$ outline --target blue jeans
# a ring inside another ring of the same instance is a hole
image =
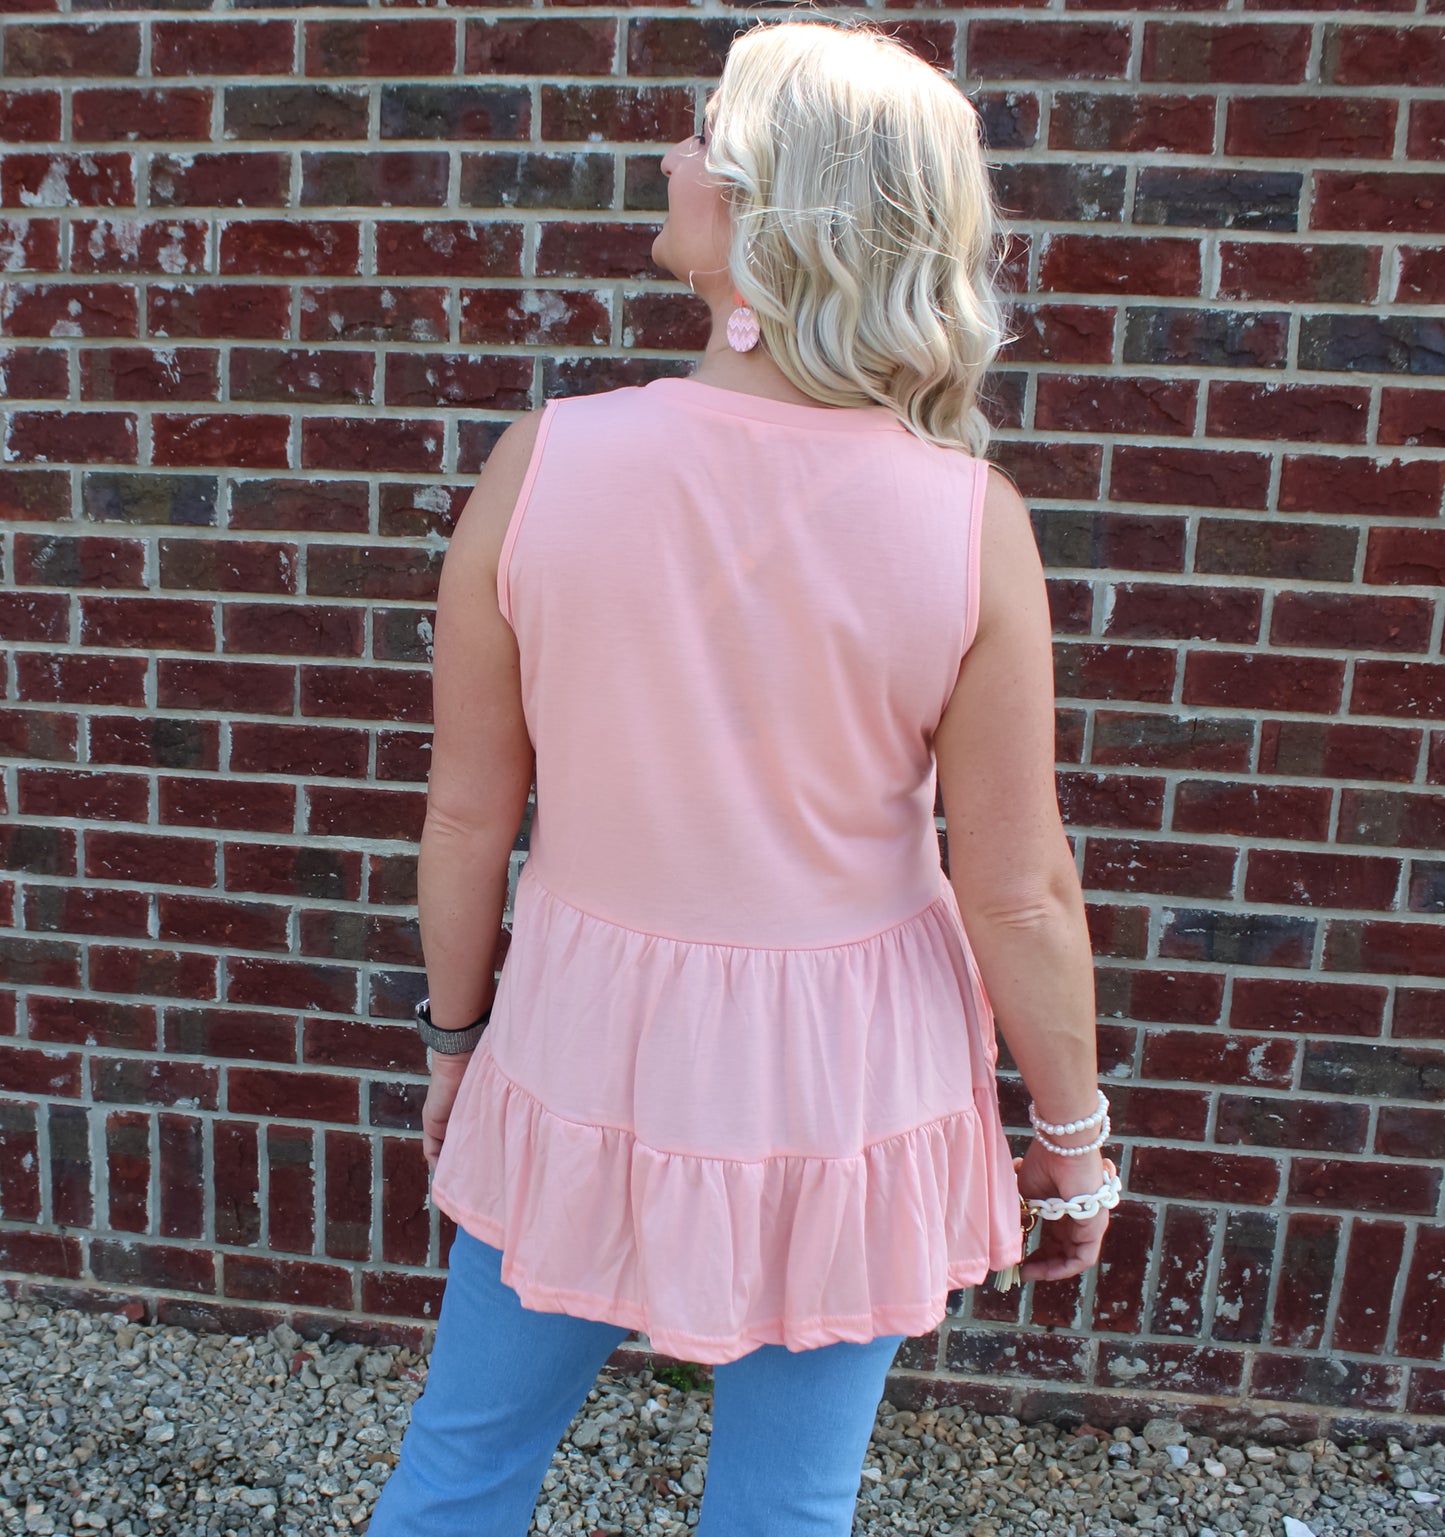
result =
[[[523,1308],[516,1292],[500,1280],[501,1252],[458,1227],[424,1390],[415,1404],[396,1464],[373,1511],[367,1537],[526,1537],[554,1453],[611,1354],[633,1332],[625,1326]],[[850,1537],[864,1461],[889,1368],[905,1335],[892,1335],[795,1352],[771,1343],[713,1369],[712,1432],[697,1537]]]

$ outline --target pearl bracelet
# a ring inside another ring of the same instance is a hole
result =
[[[1093,1114],[1084,1119],[1062,1124],[1047,1123],[1038,1117],[1031,1099],[1028,1112],[1030,1122],[1036,1131],[1060,1135],[1065,1135],[1085,1129],[1108,1115],[1109,1103],[1102,1090],[1097,1090],[1097,1108]]]
[[[1062,1156],[1077,1156],[1100,1148],[1109,1140],[1111,1133],[1111,1123],[1106,1113],[1100,1133],[1092,1142],[1074,1147],[1063,1147],[1050,1141],[1040,1133],[1036,1138],[1039,1144],[1049,1151]]]

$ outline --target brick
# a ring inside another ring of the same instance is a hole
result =
[[[1412,860],[1410,868],[1410,877],[1406,905],[1411,912],[1445,912],[1445,860]]]
[[[523,411],[529,408],[532,377],[531,359],[411,352],[391,355],[386,364],[385,397],[387,405],[411,407],[464,406],[488,410]]]
[[[1265,1087],[1284,1089],[1291,1087],[1297,1050],[1296,1043],[1283,1037],[1251,1037],[1206,1030],[1161,1030],[1146,1031],[1140,1071],[1144,1078],[1172,1081]]]
[[[1286,383],[1276,384],[1226,380],[1210,382],[1205,429],[1206,435],[1215,436],[1335,443],[1365,443],[1370,391],[1356,387]],[[1280,507],[1296,511],[1302,504],[1287,498],[1282,487]],[[1327,462],[1338,468],[1340,461],[1333,457]],[[1299,456],[1292,456],[1293,462],[1301,462]]]
[[[1044,1375],[1070,1381],[1082,1381],[1086,1367],[1086,1342],[1078,1337],[1034,1334],[992,1328],[980,1329],[955,1328],[949,1331],[946,1343],[946,1364],[949,1370],[996,1375],[1032,1377]]]
[[[302,422],[301,464],[307,468],[412,473],[421,471],[440,472],[445,429],[440,421],[424,419],[387,420],[379,418],[326,418],[307,415]]]
[[[1338,456],[1286,455],[1282,467],[1278,506],[1284,511],[1326,512],[1354,516],[1400,516],[1433,517],[1440,511],[1442,490],[1445,485],[1445,463],[1406,458],[1383,461]]]
[[[5,66],[7,75],[17,78],[42,76],[83,77],[139,74],[140,27],[136,22],[44,23],[10,22],[5,29]]]
[[[51,88],[32,90],[0,90],[0,142],[11,143],[57,141],[61,136],[61,92]]]
[[[77,761],[77,717],[71,714],[22,708],[10,709],[0,706],[0,753],[32,760]]]
[[[1141,79],[1147,81],[1280,84],[1304,81],[1310,45],[1310,28],[1306,25],[1148,21],[1144,27]]]
[[[1262,722],[1258,772],[1262,774],[1285,774],[1301,777],[1411,781],[1421,752],[1419,730],[1370,725],[1284,719]]]
[[[640,279],[649,276],[654,266],[650,253],[657,232],[650,226],[630,222],[576,221],[557,220],[540,223],[536,261],[537,277],[604,278]],[[585,375],[595,368],[604,367],[609,375],[616,364],[585,360],[576,367]],[[548,387],[547,394],[568,392]]]
[[[1383,254],[1378,246],[1300,241],[1219,241],[1220,274],[1217,289],[1220,299],[1305,304],[1351,303],[1378,294]],[[1288,101],[1305,105],[1309,98],[1290,97]],[[1230,104],[1234,107],[1246,107],[1247,100]]]
[[[11,824],[0,827],[0,869],[47,875],[74,875],[76,870],[76,833],[70,830],[33,824]]]
[[[187,415],[157,412],[152,416],[153,462],[159,465],[203,465],[232,468],[288,467],[289,420],[285,416],[215,412],[205,415]]]
[[[1017,21],[1009,19],[974,20],[967,23],[967,54],[969,75],[985,79],[1016,78],[1031,82],[1048,79],[1124,79],[1127,70],[1130,42],[1128,25],[1098,21]]]
[[[368,527],[368,489],[365,481],[340,481],[292,480],[273,476],[252,480],[238,477],[232,480],[229,526],[232,530],[272,529],[329,532],[365,532]]]
[[[0,217],[0,262],[7,272],[52,272],[60,265],[60,222],[58,218]],[[11,335],[8,308],[0,309],[0,318]],[[19,291],[19,284],[11,286],[11,295]]]
[[[1398,246],[1397,283],[1393,298],[1402,302],[1432,303],[1445,302],[1440,296],[1445,290],[1445,260],[1438,246],[1429,244],[1414,245],[1406,243]]]
[[[1438,101],[1417,101],[1411,104],[1406,141],[1406,154],[1410,160],[1420,161],[1445,159],[1445,105]]]
[[[1254,735],[1253,723],[1241,719],[1176,716],[1163,712],[1136,712],[1099,709],[1095,713],[1091,761],[1101,764],[1241,772],[1249,768]]]
[[[1397,1408],[1402,1397],[1404,1377],[1402,1369],[1364,1362],[1349,1362],[1322,1356],[1289,1356],[1259,1351],[1252,1361],[1247,1391],[1253,1396],[1296,1404],[1307,1403],[1388,1410]]]
[[[307,786],[305,792],[308,811],[308,831],[314,836],[346,836],[352,838],[419,840],[426,809],[426,795],[414,792],[334,786]]]
[[[1390,910],[1394,905],[1400,879],[1400,861],[1392,858],[1353,858],[1344,854],[1252,848],[1248,853],[1244,896],[1247,901],[1275,904],[1358,909]]]
[[[1280,1258],[1279,1279],[1268,1342],[1298,1349],[1316,1350],[1323,1339],[1330,1291],[1337,1262],[1341,1225],[1338,1218],[1311,1213],[1294,1213],[1288,1219]]]
[[[27,702],[52,702],[120,705],[139,708],[145,704],[144,683],[148,662],[143,656],[112,656],[95,653],[84,655],[26,653],[18,653],[14,659],[18,699]]]
[[[1400,1101],[1445,1101],[1445,1053],[1425,1047],[1406,1047],[1384,1042],[1332,1041],[1306,1043],[1300,1088],[1322,1094],[1341,1093]]]
[[[1434,448],[1445,447],[1445,421],[1439,409],[1439,392],[1434,390],[1384,387],[1381,392],[1381,404],[1376,440],[1379,444]]]
[[[1402,1223],[1356,1217],[1351,1223],[1341,1289],[1329,1342],[1331,1350],[1376,1355],[1383,1353],[1391,1321],[1389,1300],[1402,1261],[1406,1229]]]
[[[1052,578],[1045,580],[1052,627],[1055,634],[1070,634],[1086,635],[1092,630],[1093,598],[1093,585],[1085,579],[1071,580]]]
[[[217,482],[214,475],[153,475],[96,471],[83,477],[81,496],[86,516],[95,523],[169,524],[176,527],[214,528]]]
[[[402,781],[425,784],[428,778],[430,766],[430,734],[421,732],[379,731],[377,735],[375,778],[379,781]]]
[[[1166,646],[1140,646],[1074,643],[1056,643],[1054,650],[1057,694],[1061,697],[1114,699],[1120,698],[1141,702],[1167,702],[1172,697],[1176,662],[1173,649]]]
[[[1141,891],[1175,895],[1228,897],[1231,893],[1239,851],[1223,845],[1193,844],[1155,839],[1125,840],[1092,836],[1087,839],[1082,879],[1085,887],[1092,889]]]
[[[1429,976],[1445,977],[1445,943],[1438,924],[1402,921],[1332,919],[1327,928],[1324,969],[1400,974],[1414,978]]]
[[[69,271],[82,274],[129,273],[205,273],[209,231],[205,219],[157,219],[120,217],[70,220]]]
[[[200,709],[289,715],[293,708],[296,684],[295,667],[274,664],[162,657],[157,664],[157,705],[172,709]]]
[[[1126,185],[1123,165],[1082,162],[1045,162],[1027,160],[1006,163],[993,169],[991,179],[995,198],[1025,219],[1055,218],[1076,224],[1093,218],[1112,223],[1124,218]]]
[[[1169,1205],[1165,1209],[1161,1236],[1159,1269],[1154,1289],[1154,1304],[1147,1328],[1153,1333],[1198,1336],[1203,1333],[1205,1289],[1211,1272],[1214,1241],[1221,1217],[1215,1212],[1193,1207]],[[1192,1380],[1222,1381],[1220,1360],[1233,1360],[1233,1352],[1209,1351],[1200,1353],[1191,1348],[1162,1346],[1172,1370],[1176,1361],[1184,1365]],[[1128,1348],[1104,1342],[1100,1354],[1123,1352]]]
[[[1193,651],[1186,658],[1182,696],[1185,703],[1262,710],[1293,710],[1332,714],[1341,704],[1345,663],[1334,658],[1275,655],[1258,652]]]
[[[1259,156],[1296,160],[1364,158],[1389,160],[1392,156],[1397,104],[1386,98],[1318,96],[1252,96],[1228,102],[1223,153],[1229,156]]]
[[[303,665],[301,672],[301,714],[308,716],[328,716],[352,719],[379,719],[391,722],[407,720],[431,722],[431,692],[426,675],[410,668],[334,667]]]
[[[1112,903],[1087,903],[1086,918],[1092,950],[1097,958],[1141,959],[1147,951],[1150,910],[1141,906],[1128,906]]]
[[[216,884],[216,845],[210,840],[155,835],[139,832],[88,828],[85,843],[85,875],[92,879],[133,880],[149,884],[178,885],[210,888]]]
[[[1011,324],[1016,336],[1000,353],[1000,357],[1014,363],[1045,362],[1062,366],[1109,363],[1112,359],[1115,312],[1111,306],[1098,305],[1018,301]]]
[[[380,96],[380,138],[482,141],[527,140],[532,127],[531,96],[526,87],[515,84],[424,84],[410,82],[382,85]],[[542,74],[553,73],[549,66]]]
[[[365,140],[367,133],[369,91],[363,87],[332,86],[301,84],[270,84],[250,86],[227,86],[223,96],[223,134],[226,139],[292,141]]]
[[[304,72],[309,76],[382,76],[451,75],[457,54],[457,24],[452,18],[440,18],[373,20],[325,20],[304,22]]]
[[[170,89],[92,88],[72,92],[72,142],[80,143],[127,141],[207,140],[210,136],[211,90],[192,88]]]
[[[254,833],[263,832],[288,833],[293,830],[296,791],[293,785],[268,782],[247,782],[189,776],[180,778],[161,775],[159,782],[160,819],[163,824],[234,828]]]
[[[141,767],[163,767],[214,770],[219,767],[219,722],[151,715],[141,716],[91,714],[89,719],[88,742],[91,763],[118,763]]]
[[[1436,1168],[1359,1160],[1298,1157],[1291,1160],[1287,1201],[1293,1206],[1328,1207],[1350,1212],[1378,1211],[1404,1215],[1434,1215],[1442,1173]]]
[[[1280,1183],[1280,1170],[1274,1159],[1187,1149],[1135,1147],[1130,1168],[1130,1190],[1136,1196],[1225,1202],[1232,1206],[1247,1205],[1266,1206],[1276,1198]]]
[[[1317,1150],[1324,1152],[1364,1152],[1369,1112],[1365,1105],[1311,1101],[1291,1096],[1252,1096],[1241,1094],[1220,1094],[1214,1140],[1222,1146],[1243,1146],[1255,1149]]]
[[[239,221],[220,221],[220,275],[313,276],[357,275],[360,271],[360,228],[355,224],[333,221],[285,219],[250,219]]]
[[[63,644],[69,639],[70,600],[68,595],[36,592],[0,593],[0,638],[11,641],[51,641]]]
[[[1285,311],[1238,311],[1170,306],[1131,305],[1126,311],[1122,361],[1157,366],[1177,366],[1182,363],[1213,367],[1283,368],[1286,362],[1289,318]],[[1137,287],[1134,292],[1151,292]]]
[[[1308,966],[1315,927],[1313,920],[1289,915],[1252,912],[1166,909],[1158,953],[1162,957],[1239,965],[1286,966]]]
[[[441,564],[441,551],[380,545],[314,544],[308,556],[307,596],[393,599],[397,600],[420,599],[434,601]]]
[[[1060,807],[1065,821],[1069,826],[1158,829],[1161,825],[1165,783],[1163,779],[1123,774],[1076,773],[1060,773],[1057,777]]]
[[[157,207],[284,207],[291,196],[291,156],[268,151],[244,154],[151,155],[151,200]],[[227,226],[225,234],[230,235],[235,226]]]
[[[295,349],[233,348],[230,358],[230,400],[371,404],[373,399],[375,357],[369,353]]]
[[[80,355],[80,398],[100,401],[167,400],[213,401],[219,398],[219,379],[217,355],[204,349],[179,348],[154,351],[145,348],[86,348]]]
[[[1373,1151],[1386,1157],[1438,1160],[1441,1138],[1445,1131],[1445,1111],[1409,1106],[1380,1105]]]
[[[432,658],[432,626],[433,610],[424,608],[397,608],[376,606],[372,610],[372,655],[377,660],[428,664]]]
[[[73,934],[93,934],[119,938],[144,938],[147,934],[149,899],[145,892],[85,886],[44,885],[27,887],[24,891],[24,928],[34,931]]]
[[[1330,24],[1324,30],[1320,80],[1336,85],[1347,86],[1391,85],[1445,85],[1445,28],[1414,25],[1391,27],[1375,24],[1357,26]]]
[[[377,341],[413,342],[448,341],[448,295],[443,288],[356,286],[344,288],[301,288],[301,341]]]
[[[305,955],[326,958],[418,967],[423,965],[416,919],[355,912],[339,913],[330,908],[302,912],[300,916],[300,952]]]
[[[1197,381],[1102,376],[1085,374],[1042,374],[1038,375],[1034,426],[1047,431],[1115,432],[1190,435],[1199,387]]]
[[[1345,788],[1341,793],[1338,840],[1343,843],[1364,842],[1397,848],[1402,846],[1428,848],[1445,847],[1445,795],[1433,793],[1410,794],[1387,790]]]
[[[135,293],[117,283],[13,283],[0,296],[0,328],[7,337],[135,337]]]
[[[237,1003],[260,1004],[273,1008],[288,1007],[349,1014],[355,1012],[359,1002],[357,970],[352,967],[241,956],[228,960],[226,1001]],[[227,1102],[234,1112],[240,1109],[235,1097],[238,1087],[234,1073],[231,1080],[232,1098]],[[281,1112],[276,1104],[255,1107],[257,1112],[273,1116]],[[318,1111],[314,1102],[303,1112],[311,1119],[317,1118]],[[354,1082],[343,1086],[353,1095],[356,1089]],[[341,1085],[341,1080],[326,1080],[331,1084]]]
[[[60,349],[31,347],[0,348],[0,393],[10,399],[67,399],[69,392],[69,359]]]
[[[1333,793],[1328,787],[1284,786],[1216,780],[1182,780],[1177,784],[1171,827],[1178,832],[1190,832],[1323,840],[1328,834]]]
[[[541,142],[587,140],[598,122],[609,123],[613,142],[670,144],[692,132],[695,125],[695,98],[691,89],[683,86],[541,85],[541,111],[536,132]]]
[[[22,767],[17,772],[17,805],[22,816],[69,817],[114,821],[146,821],[150,782],[145,775],[83,769]]]
[[[253,774],[289,774],[328,778],[366,778],[369,746],[366,733],[357,729],[323,726],[303,726],[237,721],[231,725],[230,769],[234,772]]]
[[[1186,537],[1185,520],[1164,515],[1150,516],[1080,509],[1032,509],[1031,518],[1042,561],[1047,568],[1076,567],[1122,571],[1183,572]]]
[[[165,941],[202,945],[223,949],[230,955],[239,950],[288,950],[288,908],[278,904],[241,902],[231,899],[162,894],[158,898],[158,938]]]
[[[1098,1266],[1091,1327],[1098,1330],[1133,1334],[1141,1327],[1150,1259],[1156,1241],[1155,1214],[1149,1207],[1126,1199],[1111,1213],[1108,1236]]]
[[[1126,293],[1132,296],[1192,297],[1202,293],[1201,251],[1197,240],[1168,236],[1100,236],[1044,232],[1039,245],[1039,289],[1055,296],[1068,293]]]
[[[330,848],[314,845],[291,846],[286,845],[227,842],[224,848],[226,889],[354,902],[361,894],[361,854],[355,850]],[[374,901],[404,900],[372,892]]]
[[[125,587],[144,587],[145,546],[138,541],[92,537],[39,536],[20,533],[15,539],[15,571],[18,582],[52,586]],[[108,505],[98,505],[91,493],[92,476],[86,476],[85,506],[88,517],[106,517],[110,512]]]
[[[228,593],[292,594],[297,590],[296,573],[299,562],[299,547],[296,543],[259,540],[220,539],[170,538],[159,540],[159,571],[161,587]]]
[[[258,1160],[258,1127],[254,1124],[218,1120],[214,1126],[215,1210],[215,1233],[218,1242],[236,1245],[258,1243],[261,1231],[261,1211]],[[225,1296],[236,1296],[230,1257],[225,1262]]]
[[[1264,456],[1243,452],[1167,447],[1142,448],[1126,444],[1115,444],[1111,456],[1110,495],[1117,500],[1169,505],[1263,509],[1268,503],[1269,460]]]
[[[1207,156],[1213,152],[1215,99],[1209,95],[1121,94],[1057,90],[1052,99],[1048,145],[1050,149],[1108,151],[1118,153],[1161,152]]]
[[[290,74],[295,47],[293,22],[289,19],[261,20],[210,20],[188,19],[175,21],[156,20],[151,23],[152,42],[151,73],[157,76],[229,76],[255,74]]]
[[[126,947],[92,944],[90,948],[90,986],[98,991],[147,997],[154,995],[195,999],[210,999],[216,997],[217,957],[196,952],[184,952],[153,947]]]
[[[1225,1214],[1225,1234],[1220,1258],[1216,1297],[1208,1331],[1212,1339],[1244,1342],[1261,1341],[1272,1274],[1278,1219],[1269,1212],[1232,1210]]]
[[[1223,996],[1224,974],[1195,970],[1175,972],[1151,969],[1108,970],[1100,968],[1095,970],[1101,1013],[1127,1017],[1139,1021],[1209,1025],[1218,1023]],[[1176,1103],[1169,1113],[1177,1119],[1180,1113]],[[1116,1114],[1114,1119],[1122,1124],[1122,1118]]]
[[[108,206],[135,206],[136,198],[134,156],[127,152],[10,152],[0,159],[0,202],[9,207],[23,206],[33,208],[78,206],[90,208]]]
[[[147,328],[152,336],[252,340],[285,337],[289,326],[289,293],[284,285],[220,284],[167,285],[156,283],[148,285]]]
[[[1430,585],[1445,585],[1445,529],[1429,529],[1378,527],[1369,529],[1364,574],[1364,582]]]
[[[329,150],[302,153],[299,201],[302,206],[444,207],[447,203],[448,157],[445,152],[412,150],[386,152]]]
[[[35,462],[104,463],[135,463],[137,458],[137,428],[134,414],[122,412],[79,411],[32,411],[12,410],[2,452],[11,458]]]
[[[522,227],[519,223],[496,220],[477,222],[418,218],[401,221],[378,220],[375,229],[377,275],[429,277],[482,277],[500,275],[521,276]],[[477,294],[462,290],[463,315],[467,312],[469,297],[475,304],[485,296],[498,304],[517,302],[525,297],[510,290],[487,289]],[[573,299],[560,295],[563,305],[581,303],[586,297],[604,313],[610,313],[595,295],[580,295]],[[427,339],[447,340],[445,327]],[[463,334],[460,339],[464,342],[486,339]],[[546,290],[550,301],[556,291]]]
[[[1145,164],[1138,169],[1132,219],[1136,226],[1155,224],[1204,228],[1224,227],[1293,232],[1297,229],[1304,175],[1297,171],[1275,171],[1247,168],[1197,168]]]
[[[81,645],[158,648],[211,651],[215,645],[213,606],[210,602],[129,597],[105,597],[87,596],[80,599],[81,618],[80,635]]]
[[[1433,606],[1428,599],[1320,592],[1280,592],[1275,599],[1269,640],[1272,645],[1335,648],[1343,643],[1353,650],[1427,651],[1433,620]]]
[[[223,615],[224,649],[228,651],[308,656],[359,657],[363,650],[365,614],[361,608],[335,605],[297,605],[270,603],[242,604],[224,604]]]

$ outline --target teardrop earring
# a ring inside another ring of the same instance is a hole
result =
[[[727,339],[731,348],[738,352],[747,352],[759,343],[760,336],[760,325],[753,311],[744,301],[739,291],[734,288],[733,295],[736,306],[729,317],[726,328]]]

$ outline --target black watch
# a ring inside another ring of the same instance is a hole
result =
[[[419,1031],[425,1044],[433,1050],[443,1054],[461,1054],[473,1049],[487,1025],[492,1011],[490,1006],[482,1016],[467,1027],[454,1029],[442,1029],[435,1026],[431,1018],[429,996],[422,999],[414,1008]]]

